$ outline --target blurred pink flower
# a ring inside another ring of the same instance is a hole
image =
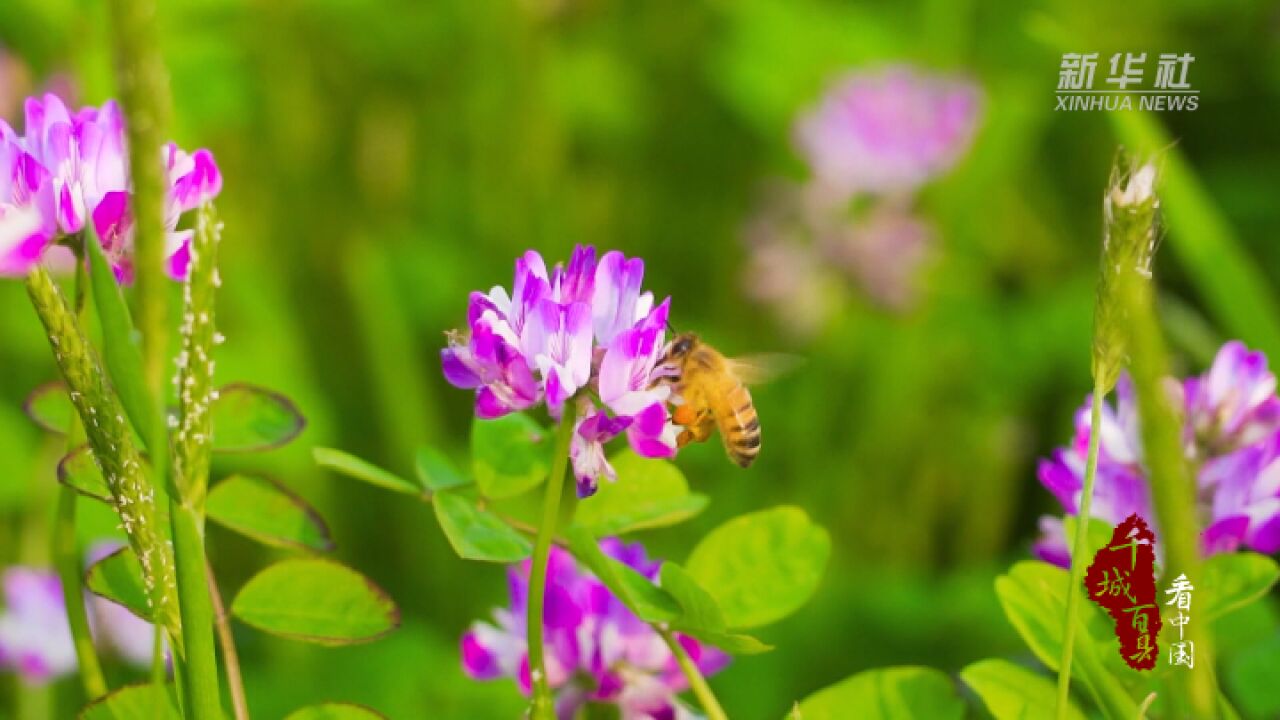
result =
[[[0,613],[0,671],[16,672],[28,683],[42,683],[73,672],[78,665],[67,617],[61,582],[54,571],[28,567],[15,566],[5,569],[3,576],[4,611]],[[154,627],[122,606],[100,597],[85,594],[92,634],[99,649],[112,651],[129,664],[144,667],[150,664],[153,651]],[[113,541],[95,544],[88,554],[91,563],[120,549],[123,544]]]
[[[935,176],[949,169],[969,147],[976,126],[980,107],[980,90],[972,83],[922,72],[908,66],[894,66],[877,71],[859,71],[847,75],[833,84],[817,105],[800,117],[795,128],[795,144],[808,163],[816,181],[833,193],[846,198],[859,193],[886,194],[911,192]]]
[[[883,202],[871,208],[865,217],[839,225],[818,238],[824,254],[855,279],[867,295],[882,305],[897,310],[907,310],[917,297],[917,281],[920,269],[927,259],[934,241],[932,228],[908,209],[892,202]]]

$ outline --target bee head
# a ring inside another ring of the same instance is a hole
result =
[[[692,333],[682,333],[676,337],[672,343],[669,355],[674,358],[678,358],[686,356],[698,342],[698,338],[696,334]]]

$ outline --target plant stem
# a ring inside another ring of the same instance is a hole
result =
[[[68,487],[62,485],[59,489],[59,496],[53,548],[54,561],[59,577],[83,687],[88,701],[96,700],[107,693],[107,685],[97,656],[89,626],[82,581],[80,555],[76,532],[77,492]]]
[[[76,530],[76,521],[78,494],[72,488],[60,484],[58,490],[59,495],[52,547],[53,561],[61,583],[68,621],[77,658],[81,680],[87,699],[93,701],[105,695],[108,689],[95,648],[88,620],[83,587],[83,578],[80,551]],[[82,321],[85,304],[87,279],[82,252],[77,251],[73,293],[74,313]],[[73,412],[68,423],[66,450],[71,453],[82,437],[78,416]]]
[[[1088,533],[1100,441],[1101,409],[1105,396],[1102,380],[1095,379],[1091,406],[1090,435],[1083,488],[1075,529],[1066,599],[1066,615],[1064,622],[1063,644],[1058,679],[1058,693],[1056,717],[1060,720],[1066,719],[1070,707],[1069,692],[1076,628],[1078,621],[1078,606],[1082,592],[1082,585],[1088,547]]]
[[[215,621],[215,627],[221,647],[232,700],[233,710],[236,720],[248,720],[249,715],[237,650],[229,621],[212,566],[206,562],[209,590],[213,605]]]
[[[222,720],[215,648],[213,635],[214,615],[207,574],[200,518],[194,510],[175,499],[170,499],[170,506],[178,588],[185,651],[187,709],[195,720]]]
[[[543,637],[545,590],[550,549],[558,522],[561,496],[566,479],[570,443],[576,422],[576,404],[572,398],[565,405],[554,446],[551,472],[546,483],[541,521],[533,550],[527,620],[528,652],[533,689],[532,720],[555,720],[554,703],[547,678]]]
[[[1181,420],[1171,406],[1164,382],[1168,369],[1167,356],[1150,286],[1135,284],[1128,293],[1132,331],[1133,356],[1131,367],[1138,402],[1144,461],[1149,475],[1159,541],[1165,546],[1164,583],[1170,583],[1182,573],[1196,586],[1201,578],[1200,530],[1196,509],[1197,482],[1183,449]],[[1218,717],[1222,709],[1219,704],[1211,637],[1204,623],[1190,622],[1184,628],[1187,640],[1194,643],[1195,670],[1171,673],[1171,703],[1166,703],[1168,718],[1191,717],[1204,720]]]
[[[709,720],[727,720],[727,716],[704,677],[670,630],[654,626],[667,644],[690,685],[690,689],[698,700]]]

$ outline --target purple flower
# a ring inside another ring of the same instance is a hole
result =
[[[0,275],[24,276],[38,261],[56,233],[53,185],[49,172],[23,147],[22,140],[0,119]]]
[[[1269,371],[1266,357],[1259,351],[1250,352],[1240,341],[1232,341],[1223,346],[1206,375],[1187,379],[1182,386],[1191,435],[1189,439],[1217,450],[1235,449],[1254,442],[1280,427],[1280,398],[1276,398],[1276,377]]]
[[[966,150],[974,132],[980,105],[979,91],[973,84],[924,73],[905,66],[896,66],[877,71],[852,73],[837,81],[815,107],[799,119],[795,131],[795,142],[817,180],[833,194],[846,198],[858,193],[891,194],[913,191],[929,179],[949,169]]]
[[[60,582],[55,573],[24,567],[12,567],[5,570],[3,577],[5,608],[0,618],[0,668],[16,672],[30,683],[41,683],[68,673],[75,669],[77,663],[71,634],[68,626]]]
[[[1187,460],[1198,467],[1196,475],[1199,517],[1206,519],[1201,543],[1206,553],[1228,552],[1243,547],[1265,553],[1280,551],[1280,420],[1275,377],[1267,369],[1265,356],[1258,352],[1249,352],[1239,341],[1224,344],[1207,373],[1170,385],[1172,397],[1182,404]],[[1104,402],[1101,412],[1099,455],[1091,515],[1115,526],[1133,512],[1154,524],[1154,512],[1148,478],[1143,464],[1139,420],[1131,383],[1125,375],[1116,386],[1116,406]],[[1075,436],[1071,445],[1057,450],[1039,465],[1038,478],[1071,516],[1078,513],[1089,439],[1091,399],[1077,412]],[[1033,548],[1042,559],[1065,567],[1071,559],[1060,520],[1041,518],[1042,535]]]
[[[667,371],[658,366],[663,355],[669,299],[654,307],[652,294],[641,290],[644,265],[640,259],[628,259],[619,252],[609,252],[597,263],[594,247],[577,246],[566,266],[557,265],[549,272],[541,255],[530,250],[517,260],[511,292],[500,286],[470,295],[467,330],[450,332],[441,357],[445,379],[458,388],[476,390],[476,416],[488,419],[544,404],[553,418],[561,418],[566,401],[575,403],[578,415],[570,451],[581,497],[594,493],[599,477],[616,477],[605,456],[604,445],[625,430],[631,447],[647,457],[671,457],[675,451],[675,432],[666,402],[671,389],[657,382]]]
[[[5,147],[0,150],[0,171],[6,176],[0,189],[0,273],[14,275],[29,271],[40,259],[47,247],[61,237],[79,234],[91,222],[120,282],[130,282],[133,275],[131,189],[124,119],[114,100],[98,108],[86,107],[73,114],[56,95],[47,94],[42,98],[29,98],[25,105],[25,136],[19,137],[0,121],[0,131]],[[192,230],[177,230],[182,214],[214,198],[221,190],[221,174],[207,149],[188,154],[172,143],[160,149],[167,172],[165,215],[167,272],[176,280],[185,280],[189,263],[189,246]]]
[[[637,720],[688,716],[675,695],[686,688],[686,681],[667,645],[654,629],[630,612],[595,576],[578,565],[568,552],[554,547],[549,561],[546,609],[544,615],[548,680],[556,695],[557,716],[570,719],[587,702],[617,704],[623,720]],[[495,624],[476,622],[462,638],[463,669],[473,678],[487,680],[505,677],[514,678],[527,695],[532,685],[529,675],[525,626],[529,565],[527,561],[509,571],[511,606],[494,611]],[[602,551],[653,581],[657,578],[660,563],[649,560],[640,544],[627,545],[614,538],[601,540]],[[719,671],[728,661],[727,654],[679,634],[677,639],[705,675]]]

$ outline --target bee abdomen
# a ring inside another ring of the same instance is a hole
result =
[[[759,419],[749,393],[745,388],[740,385],[727,398],[733,408],[732,419],[723,430],[726,449],[732,461],[744,468],[749,466],[760,452],[761,436]]]

